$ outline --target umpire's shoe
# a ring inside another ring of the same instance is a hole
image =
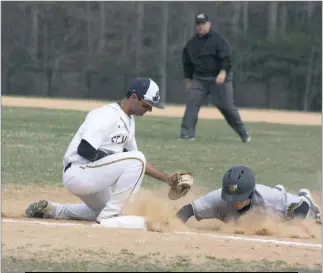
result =
[[[309,201],[311,206],[311,210],[314,214],[315,219],[316,221],[320,221],[321,219],[321,212],[319,207],[315,202],[309,190],[307,189],[301,189],[298,194],[300,197],[304,197]]]
[[[251,138],[248,133],[249,132],[244,132],[239,134],[240,138],[243,143],[249,143],[251,139]]]
[[[30,204],[28,207],[25,211],[25,213],[26,217],[31,218],[44,218],[44,215],[47,214],[52,214],[54,209],[54,208],[49,202],[45,200],[41,200],[41,201]]]
[[[190,137],[186,135],[182,135],[177,139],[180,140],[195,140],[195,137]]]

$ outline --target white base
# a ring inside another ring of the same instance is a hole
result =
[[[118,228],[137,229],[141,229],[146,231],[147,229],[145,222],[145,218],[141,216],[118,216],[120,217],[115,217],[107,219],[104,219],[100,221],[100,225],[94,225],[96,226],[100,226],[110,228]]]

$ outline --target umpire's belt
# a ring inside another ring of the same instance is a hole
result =
[[[72,165],[72,163],[68,163],[65,167],[64,170],[64,174]]]

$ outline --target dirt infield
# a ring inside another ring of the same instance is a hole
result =
[[[160,232],[148,232],[132,230],[122,230],[89,227],[92,222],[39,219],[42,221],[60,223],[80,223],[88,225],[88,227],[68,226],[45,226],[36,224],[3,222],[2,226],[3,242],[2,240],[4,254],[16,256],[23,258],[32,258],[36,255],[40,258],[49,258],[50,253],[55,253],[54,260],[61,261],[76,258],[99,260],[103,257],[92,254],[99,250],[117,254],[125,250],[141,255],[157,252],[166,260],[179,255],[190,256],[193,262],[199,263],[203,262],[205,256],[213,256],[218,258],[252,260],[283,260],[290,264],[313,266],[321,265],[321,249],[304,246],[296,246],[260,243],[256,241],[237,241],[224,238],[212,238],[196,235],[173,234],[172,231],[189,231],[199,233],[229,234],[234,235],[248,234],[252,238],[277,238],[281,240],[306,243],[321,244],[320,226],[316,225],[300,224],[297,229],[293,225],[277,226],[271,222],[259,227],[243,225],[239,228],[226,226],[215,220],[202,222],[198,222],[193,219],[188,222],[187,226],[181,225],[172,218],[172,205],[156,208],[161,205],[162,199],[155,201],[166,193],[166,188],[153,192],[146,191],[150,197],[150,205],[155,212],[159,210],[160,221],[153,227]],[[24,217],[24,210],[29,203],[36,201],[40,198],[48,199],[66,203],[78,203],[79,200],[60,187],[16,186],[4,185],[3,190],[3,202],[2,213],[3,219],[30,220]],[[174,209],[195,197],[191,192],[187,197],[174,204]],[[147,212],[146,216],[151,216],[151,212]],[[44,248],[48,251],[38,251]],[[20,251],[27,248],[29,251]],[[167,200],[162,201],[167,205]],[[252,235],[257,233],[262,235]]]
[[[240,112],[243,120],[247,122],[262,122],[275,123],[288,124],[311,125],[322,125],[322,115],[319,113],[311,113],[287,111],[261,110],[241,109]],[[12,97],[2,96],[2,106],[13,106],[17,107],[21,106],[26,107],[36,107],[52,109],[58,109],[77,110],[88,111],[96,107],[99,107],[109,102],[107,101],[96,101],[76,100],[58,99],[36,98]],[[147,116],[183,117],[185,109],[183,106],[166,105],[166,109],[162,110],[158,109],[153,109],[153,112],[147,114]],[[205,107],[200,110],[199,118],[210,119],[224,119],[217,109],[213,107]]]
[[[151,210],[139,212],[152,220],[151,232],[127,230],[119,230],[99,228],[95,229],[90,227],[91,222],[46,220],[47,222],[72,223],[82,223],[90,226],[84,227],[64,226],[60,227],[2,222],[2,237],[3,255],[11,255],[23,258],[48,258],[51,254],[56,253],[50,258],[59,261],[75,258],[82,259],[104,259],[99,255],[92,255],[99,250],[103,250],[109,253],[120,253],[125,249],[137,254],[145,254],[157,252],[167,259],[179,255],[190,256],[193,262],[203,262],[203,256],[213,256],[218,258],[252,260],[283,260],[290,264],[313,266],[321,266],[321,249],[304,246],[296,246],[273,244],[266,244],[255,241],[238,241],[222,238],[215,238],[178,234],[173,234],[172,231],[189,231],[199,233],[209,233],[245,236],[253,238],[276,238],[287,241],[321,244],[321,226],[310,223],[278,224],[269,220],[260,225],[250,225],[250,219],[241,222],[240,226],[225,225],[215,220],[198,222],[192,219],[185,226],[174,219],[174,211],[194,198],[202,194],[203,190],[188,194],[185,198],[168,205],[169,201],[165,199],[167,188],[152,192],[144,191],[143,197],[139,202],[149,197]],[[2,218],[27,220],[24,216],[24,210],[29,203],[43,199],[67,203],[79,202],[80,201],[61,187],[14,185],[3,185],[2,190]],[[250,110],[241,110],[241,115],[245,121],[290,124],[321,125],[321,114],[308,113]],[[2,106],[16,106],[78,110],[87,111],[107,103],[108,102],[72,100],[23,98],[15,97],[2,97]],[[181,117],[185,109],[180,106],[167,106],[166,110],[154,110],[150,115],[176,117]],[[199,118],[222,119],[220,113],[214,108],[202,108]]]

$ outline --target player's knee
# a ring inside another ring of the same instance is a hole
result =
[[[146,160],[145,156],[142,152],[138,151],[131,151],[133,152],[129,152],[128,155],[130,157],[133,159],[135,159],[134,164],[141,164],[145,169],[146,164]]]
[[[142,162],[143,162],[144,165],[146,165],[146,159],[145,155],[141,152],[140,151],[136,151],[136,157]]]

